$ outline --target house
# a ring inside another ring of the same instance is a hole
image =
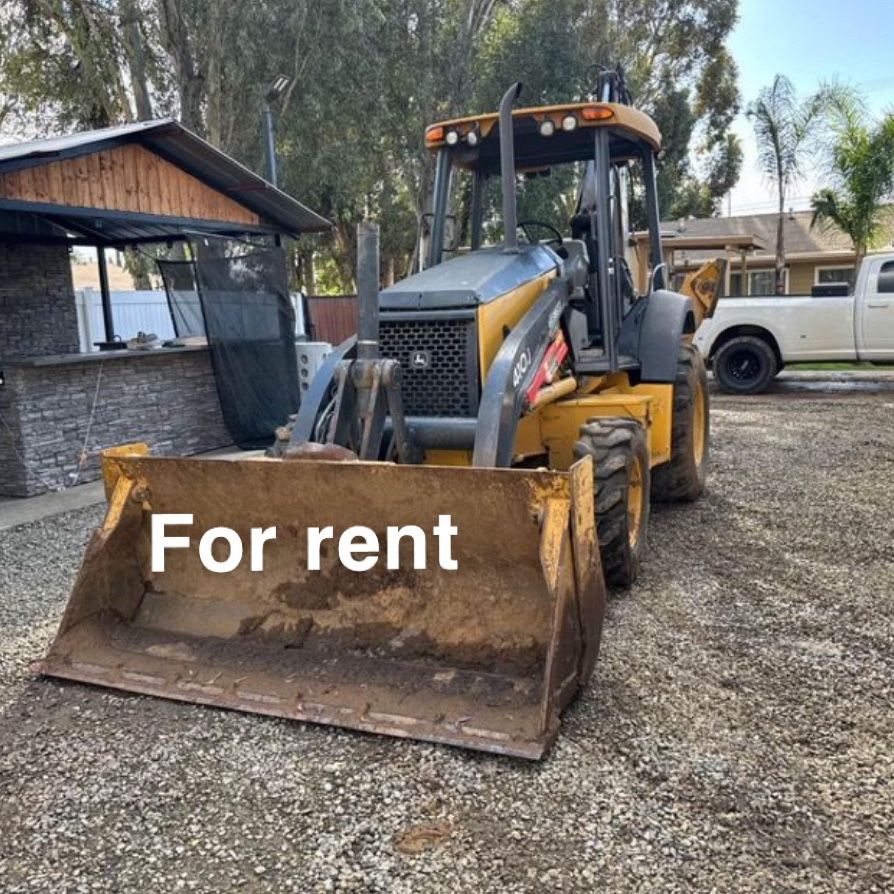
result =
[[[732,253],[730,257],[730,295],[766,295],[774,293],[776,236],[778,220],[776,213],[727,217],[686,219],[677,222],[667,221],[661,223],[665,250],[672,249],[675,239],[680,239],[681,249],[673,252],[673,271],[679,274],[695,269],[712,256],[710,251],[693,251],[683,248],[687,241],[702,239],[716,239],[747,236],[755,247],[747,252]],[[821,224],[811,227],[813,211],[788,212],[784,217],[784,232],[786,263],[786,294],[809,294],[814,285],[833,282],[853,282],[855,274],[855,254],[849,237],[835,227]],[[890,245],[894,239],[894,212],[890,224],[882,238],[880,248]],[[748,279],[744,290],[742,278],[743,257]]]

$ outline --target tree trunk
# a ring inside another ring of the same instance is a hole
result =
[[[180,119],[184,126],[200,134],[204,132],[201,110],[203,87],[202,80],[192,55],[187,24],[184,19],[183,0],[158,0],[161,41],[173,65],[176,77],[180,104]]]
[[[150,120],[153,116],[146,72],[146,55],[140,24],[140,13],[135,4],[135,0],[119,0],[119,13],[122,21],[124,45],[133,93],[137,120]]]
[[[336,223],[335,234],[336,251],[334,258],[339,274],[339,287],[346,294],[356,294],[356,260],[357,252],[356,225],[352,222],[340,221]]]
[[[784,228],[785,214],[784,207],[785,201],[784,186],[781,180],[778,185],[779,193],[779,209],[776,244],[775,269],[775,288],[776,294],[781,295],[785,294],[785,257]]]
[[[223,123],[223,93],[222,76],[223,36],[224,24],[223,17],[224,5],[212,2],[208,12],[208,37],[204,50],[206,113],[206,137],[210,143],[218,148],[222,148]]]
[[[151,269],[155,267],[154,263],[145,256],[132,249],[125,249],[124,256],[124,267],[131,276],[133,280],[133,286],[135,290],[152,290],[152,285],[149,273]]]
[[[84,121],[91,126],[102,126],[133,120],[133,112],[115,56],[118,48],[111,39],[115,29],[105,9],[93,7],[81,0],[70,3],[70,10],[58,0],[36,0],[36,10],[55,24],[67,41],[79,63],[79,76],[88,84],[101,116],[100,120]]]
[[[314,254],[313,249],[309,247],[305,247],[300,250],[299,256],[300,260],[302,289],[306,295],[316,295],[315,271],[314,266]]]

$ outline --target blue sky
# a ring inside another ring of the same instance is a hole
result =
[[[835,78],[861,88],[872,112],[878,114],[885,110],[894,110],[894,2],[890,0],[814,0],[740,0],[739,21],[729,41],[731,51],[739,67],[739,82],[744,106],[762,87],[771,83],[776,73],[787,74],[801,95],[813,92],[821,81]],[[757,169],[756,154],[751,127],[744,115],[739,115],[734,128],[742,139],[745,156],[740,181],[731,194],[732,213],[757,213],[774,209],[774,193]],[[793,188],[791,204],[796,208],[808,207],[810,193],[822,182],[822,172],[814,164],[805,173],[805,178]]]

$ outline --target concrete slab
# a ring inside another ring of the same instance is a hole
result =
[[[103,481],[98,481],[79,485],[60,492],[54,492],[26,498],[0,498],[0,531],[20,525],[30,523],[62,513],[100,503],[104,500],[104,492]]]
[[[887,394],[894,392],[894,369],[826,370],[802,370],[794,367],[785,369],[774,378],[764,394],[797,394],[801,393],[828,394],[854,393]],[[712,390],[717,390],[713,375],[709,371],[709,380]]]
[[[26,498],[8,498],[0,497],[0,531],[21,525],[30,523],[59,514],[103,502],[104,498],[103,481],[99,481],[83,484],[58,492],[54,492]],[[195,455],[195,459],[218,459],[233,460],[263,457],[263,450],[244,451],[232,446],[218,449]]]

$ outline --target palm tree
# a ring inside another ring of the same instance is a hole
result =
[[[874,121],[869,115],[861,96],[852,89],[837,86],[827,89],[832,139],[828,149],[828,174],[832,186],[821,189],[812,198],[813,217],[811,225],[823,223],[836,226],[850,237],[854,244],[856,269],[886,223],[887,201],[894,190],[894,113],[888,113],[879,121]]]
[[[776,75],[771,86],[760,91],[757,98],[747,109],[747,114],[753,125],[757,143],[759,163],[765,175],[772,180],[778,199],[778,215],[775,266],[775,288],[777,295],[785,292],[785,257],[784,228],[786,196],[790,187],[800,178],[803,165],[824,109],[824,95],[820,93],[799,99],[791,82],[783,75]]]

